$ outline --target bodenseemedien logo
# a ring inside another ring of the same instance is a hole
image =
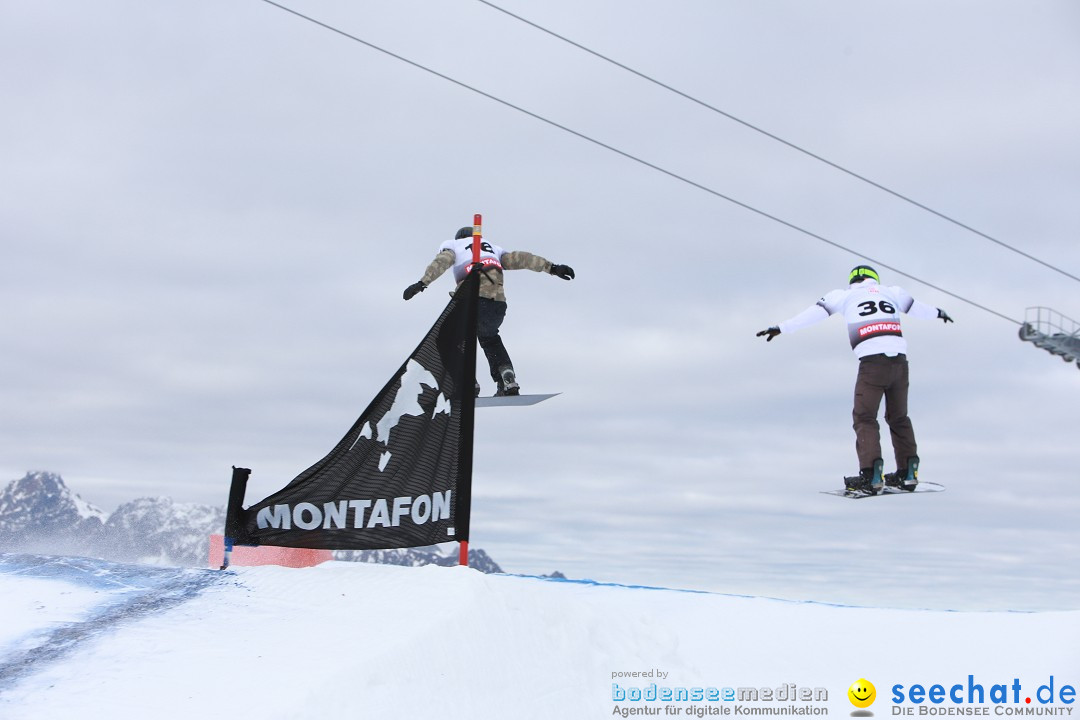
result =
[[[851,713],[852,716],[857,716],[862,717],[873,716],[872,712],[865,710],[876,700],[876,688],[872,683],[864,678],[860,678],[849,687],[848,692],[848,697],[850,701],[858,710]]]
[[[717,716],[828,716],[828,692],[826,688],[803,686],[790,682],[775,686],[731,686],[698,684],[693,686],[659,684],[652,682],[644,686],[611,683],[612,714],[625,718],[638,715],[701,718]],[[631,671],[618,670],[611,673],[612,680],[624,682],[626,677],[668,679],[669,673],[658,669]]]

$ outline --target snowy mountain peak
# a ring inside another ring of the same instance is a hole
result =
[[[118,507],[105,524],[109,527],[146,535],[171,532],[194,527],[200,528],[209,527],[219,530],[224,527],[224,508],[190,503],[178,503],[167,497],[146,497],[133,500]]]
[[[107,517],[106,513],[88,503],[68,488],[60,476],[52,473],[39,471],[27,473],[23,478],[10,482],[0,494],[0,534],[15,535],[43,532],[68,534],[100,530]]]

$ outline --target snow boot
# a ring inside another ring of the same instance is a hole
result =
[[[895,473],[890,473],[885,475],[885,483],[891,487],[893,487],[910,492],[914,491],[918,484],[918,472],[919,460],[918,456],[912,456],[907,459],[907,467],[899,467]]]
[[[900,486],[903,490],[913,492],[918,484],[918,474],[919,460],[918,456],[912,456],[908,458],[907,467],[904,473]]]
[[[516,380],[516,376],[512,366],[506,365],[498,369],[498,388],[495,396],[515,396],[520,394],[520,388]]]
[[[879,494],[884,486],[884,480],[882,475],[883,461],[879,458],[874,460],[871,468],[861,468],[858,476],[844,478],[846,490],[873,495]]]

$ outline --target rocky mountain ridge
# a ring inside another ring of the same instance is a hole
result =
[[[202,567],[207,566],[210,534],[223,532],[226,508],[190,503],[178,503],[167,497],[139,498],[123,504],[110,514],[87,502],[69,488],[58,474],[36,470],[10,482],[0,493],[0,552],[22,552],[87,556],[116,561]],[[437,546],[386,550],[335,551],[335,559],[412,566],[433,564],[449,566],[458,563],[456,547],[449,551]],[[501,568],[481,549],[470,549],[470,566],[485,572],[502,572]]]

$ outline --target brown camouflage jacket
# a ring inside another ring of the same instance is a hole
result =
[[[542,257],[525,251],[507,251],[501,257],[500,261],[504,270],[528,269],[537,272],[550,272],[553,263]],[[506,301],[503,283],[503,271],[493,266],[481,271],[479,296],[502,302]],[[455,255],[452,250],[441,250],[428,266],[421,280],[425,286],[429,285],[454,265]]]

